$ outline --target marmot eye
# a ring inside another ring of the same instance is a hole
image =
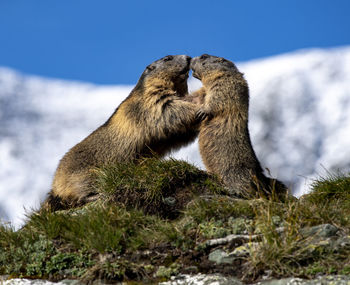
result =
[[[209,58],[209,55],[208,54],[204,54],[200,56],[200,59],[203,60]]]
[[[164,62],[169,61],[173,59],[173,56],[169,55],[163,58],[165,59],[162,60],[166,61]]]

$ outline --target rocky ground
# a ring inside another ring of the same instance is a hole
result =
[[[6,225],[0,226],[0,274],[4,275],[4,284],[47,284],[51,281],[66,284],[88,283],[93,284],[127,282],[134,284],[154,283],[172,284],[350,284],[350,175],[338,175],[315,181],[311,193],[298,199],[288,196],[281,200],[273,196],[269,199],[258,197],[248,200],[230,196],[216,178],[184,162],[175,160],[165,161],[151,159],[143,161],[140,165],[120,165],[96,169],[96,188],[100,197],[98,201],[81,208],[55,212],[37,211],[28,216],[26,225],[17,231]]]

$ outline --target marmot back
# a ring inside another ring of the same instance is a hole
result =
[[[250,138],[248,127],[249,92],[247,82],[234,64],[226,59],[205,54],[200,57],[193,58],[191,62],[191,67],[193,71],[193,76],[202,81],[203,87],[199,92],[205,93],[204,103],[197,116],[203,120],[200,128],[199,139],[200,154],[205,165],[208,171],[219,175],[225,184],[233,194],[246,197],[255,197],[257,193],[264,194],[268,194],[274,191],[281,193],[286,193],[286,188],[282,183],[277,180],[266,177],[253,149]]]
[[[149,65],[142,74],[137,84],[130,94],[120,105],[104,125],[100,127],[66,153],[60,162],[56,171],[51,190],[44,206],[54,210],[78,206],[97,198],[92,186],[92,171],[95,167],[114,163],[136,161],[139,157],[152,156],[162,156],[172,150],[187,144],[195,139],[198,134],[198,125],[195,119],[195,115],[199,107],[192,103],[184,101],[183,97],[188,93],[187,82],[191,57],[183,55],[175,56],[167,56]]]

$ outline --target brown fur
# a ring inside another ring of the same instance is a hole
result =
[[[167,56],[153,63],[147,67],[136,86],[129,95],[120,105],[108,121],[66,153],[58,165],[52,185],[52,189],[44,205],[53,210],[78,206],[97,198],[93,188],[92,172],[95,167],[114,163],[136,161],[139,157],[152,156],[161,156],[194,140],[198,134],[198,125],[194,118],[199,106],[181,99],[187,94],[187,82],[190,58],[182,56]]]
[[[205,96],[205,90],[204,88],[200,88],[200,89],[184,97],[183,100],[194,103],[195,104],[203,105],[204,104]]]
[[[267,194],[271,193],[273,189],[280,193],[285,192],[286,188],[282,183],[274,179],[266,177],[252,147],[248,127],[248,117],[249,95],[248,85],[242,74],[238,70],[233,63],[222,58],[207,55],[203,55],[192,59],[191,64],[193,75],[202,81],[204,91],[200,91],[206,93],[204,104],[197,116],[204,119],[200,128],[199,141],[200,153],[203,161],[208,171],[219,175],[232,193],[240,196],[249,197],[255,196],[259,193]]]

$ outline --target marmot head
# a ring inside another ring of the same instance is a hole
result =
[[[246,122],[248,119],[249,91],[248,85],[242,74],[232,62],[223,58],[204,54],[202,56],[193,58],[190,66],[193,71],[193,76],[202,81],[204,87],[211,89],[206,95],[205,102],[212,100],[218,100],[216,106],[222,106],[217,108],[217,110],[205,110],[205,113],[213,115],[213,113],[220,111],[227,111],[231,114],[236,114],[241,118],[246,118],[241,122]],[[222,94],[226,94],[219,99],[215,95],[218,90]],[[227,100],[224,102],[221,100]]]
[[[139,83],[143,84],[145,80],[149,82],[159,79],[173,82],[175,90],[178,92],[179,96],[182,96],[186,94],[188,90],[187,87],[187,81],[189,73],[191,57],[184,55],[168,55],[154,62],[147,66],[142,75],[139,81]]]
[[[199,57],[196,57],[191,60],[191,62],[190,66],[193,71],[193,77],[194,77],[200,80],[205,76],[210,76],[211,73],[217,72],[219,71],[227,73],[237,73],[239,72],[237,68],[234,63],[221,57],[214,56],[206,54],[204,54]]]

